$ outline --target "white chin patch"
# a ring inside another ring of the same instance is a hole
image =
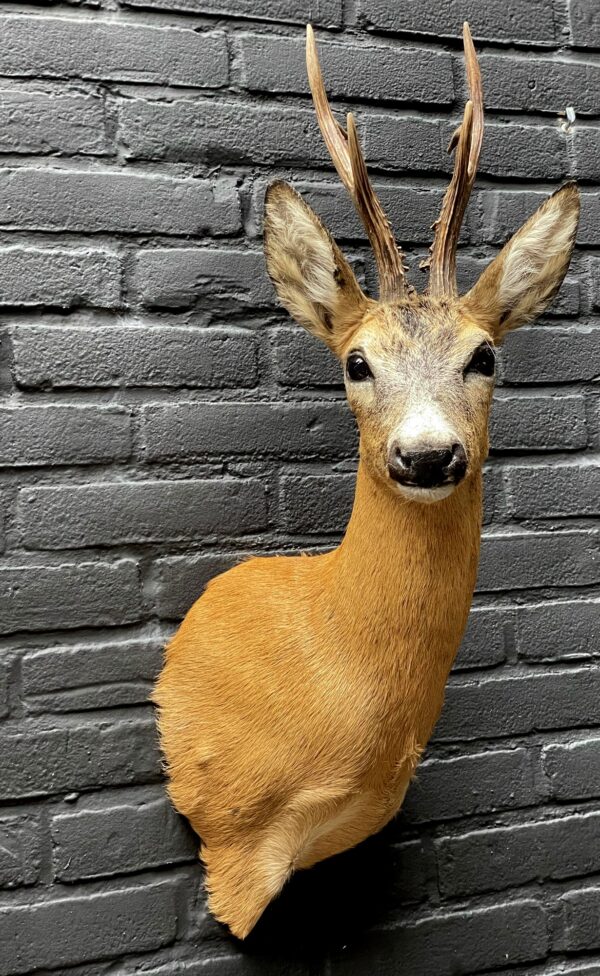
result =
[[[450,484],[431,489],[414,487],[403,485],[390,479],[397,493],[408,500],[420,502],[428,504],[441,500],[449,496],[454,490],[456,485]]]

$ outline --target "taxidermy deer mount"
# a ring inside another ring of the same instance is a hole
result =
[[[552,195],[509,241],[466,295],[459,298],[454,268],[461,223],[475,179],[483,132],[481,76],[469,29],[465,23],[464,43],[470,98],[450,147],[455,150],[454,170],[435,229],[428,289],[420,296],[407,284],[402,254],[367,175],[352,114],[345,130],[334,119],[326,95],[311,27],[306,38],[308,75],[320,129],[336,168],[361,217],[377,260],[380,288],[378,300],[365,296],[344,256],[315,213],[287,183],[271,184],[266,197],[265,246],[267,268],[283,304],[294,318],[328,345],[343,363],[348,401],[360,428],[360,454],[354,506],[344,538],[335,550],[316,556],[253,558],[213,579],[188,614],[166,651],[166,663],[154,693],[173,803],[200,835],[210,910],[240,938],[245,937],[292,873],[351,847],[383,827],[397,811],[442,707],[446,680],[465,628],[475,582],[480,540],[483,463],[488,451],[488,415],[494,381],[495,348],[507,331],[533,319],[549,305],[568,269],[578,221],[579,193],[571,182]]]

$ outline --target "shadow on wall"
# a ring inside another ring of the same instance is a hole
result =
[[[404,878],[399,876],[393,841],[397,836],[399,825],[392,823],[381,832],[353,849],[321,863],[308,870],[296,873],[276,900],[271,903],[253,931],[243,943],[234,939],[225,927],[209,919],[209,934],[202,925],[202,943],[219,933],[228,956],[235,953],[244,963],[243,974],[255,971],[263,976],[272,972],[287,976],[306,971],[305,967],[322,965],[324,957],[345,957],[348,962],[360,953],[364,942],[385,937],[384,933],[374,934],[373,929],[391,922],[398,924],[398,902],[406,900],[406,892],[402,890]],[[201,891],[196,910],[202,911],[205,901],[205,892]],[[198,884],[202,886],[202,870],[199,866],[197,874]],[[396,950],[399,932],[395,930]]]

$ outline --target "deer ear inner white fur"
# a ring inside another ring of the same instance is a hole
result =
[[[268,271],[282,303],[293,318],[336,350],[351,327],[355,327],[363,314],[367,301],[351,269],[335,242],[317,216],[295,191],[285,183],[274,183],[268,189],[265,206],[265,252]]]
[[[550,197],[509,241],[489,266],[463,300],[464,305],[472,315],[487,322],[492,328],[497,338],[501,338],[504,333],[529,321],[541,314],[549,305],[561,284],[568,268],[575,241],[580,209],[578,188],[570,182]]]

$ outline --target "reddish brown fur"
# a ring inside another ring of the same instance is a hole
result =
[[[476,576],[481,518],[481,468],[487,452],[487,421],[493,383],[489,377],[465,375],[465,366],[481,340],[498,341],[505,330],[540,313],[560,284],[569,263],[578,217],[578,191],[569,185],[553,196],[509,243],[467,296],[445,300],[414,296],[398,302],[377,303],[364,297],[346,261],[315,215],[288,186],[272,187],[267,199],[266,248],[268,269],[288,310],[344,359],[351,350],[362,349],[373,369],[373,382],[347,385],[349,401],[360,426],[360,460],[353,513],[340,546],[325,555],[252,559],[213,580],[188,614],[169,647],[155,692],[163,750],[168,764],[170,797],[201,837],[211,911],[239,937],[245,937],[292,872],[352,846],[379,829],[396,813],[441,709],[446,679],[464,630]],[[404,419],[420,411],[440,416],[464,446],[468,459],[467,476],[449,495],[429,504],[402,493],[388,475],[388,443]]]
[[[360,465],[354,510],[341,547],[323,556],[253,559],[211,581],[204,596],[194,605],[168,649],[167,662],[156,691],[163,748],[169,762],[171,799],[201,836],[212,912],[243,938],[295,867],[304,867],[355,844],[384,825],[395,814],[440,710],[446,677],[465,626],[476,573],[479,540],[481,485],[479,472],[444,501],[430,507],[402,504]],[[307,840],[314,830],[341,813],[352,803],[352,819],[311,843]]]

